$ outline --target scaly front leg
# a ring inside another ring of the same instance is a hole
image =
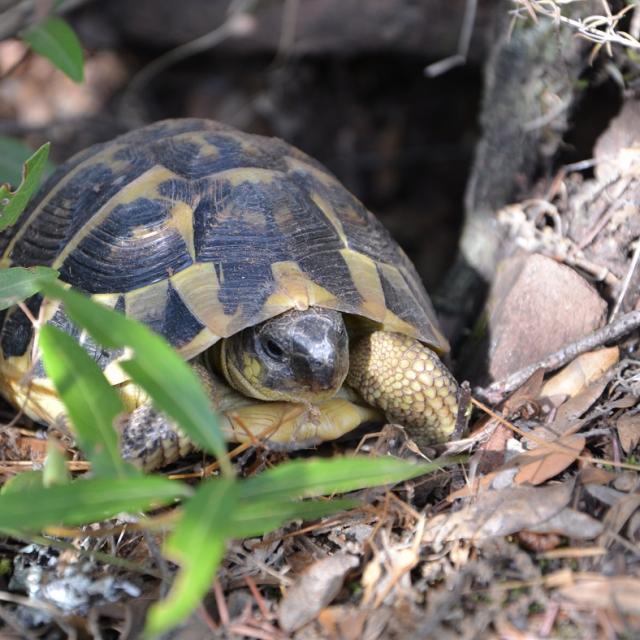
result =
[[[350,365],[347,383],[360,393],[365,401],[385,412],[387,418],[398,422],[406,427],[410,435],[420,447],[447,440],[455,429],[458,407],[458,384],[434,352],[415,339],[401,334],[377,331],[357,340],[350,350]]]

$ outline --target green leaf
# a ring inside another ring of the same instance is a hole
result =
[[[164,340],[142,324],[91,300],[75,291],[65,289],[53,282],[43,281],[41,285],[44,293],[51,298],[58,299],[64,303],[64,309],[74,323],[83,328],[101,345],[111,348],[130,348],[133,354],[121,363],[122,369],[150,395],[156,407],[167,414],[177,422],[190,438],[205,450],[216,454],[224,473],[231,474],[232,469],[227,456],[226,444],[222,436],[217,418],[210,406],[210,400],[193,371]]]
[[[39,340],[43,362],[47,375],[52,381],[67,410],[69,416],[75,428],[74,434],[80,447],[92,464],[92,468],[96,475],[122,477],[138,473],[136,469],[121,458],[118,437],[113,425],[115,418],[124,411],[124,406],[117,391],[109,383],[98,365],[70,335],[51,325],[45,325],[40,329]]]
[[[312,497],[334,493],[340,493],[398,482],[429,473],[453,461],[414,463],[390,457],[372,458],[361,456],[328,459],[310,459],[287,462],[243,482],[240,503],[259,501],[279,501],[289,498]]]
[[[359,501],[351,499],[340,499],[305,501],[289,500],[280,502],[272,501],[241,503],[237,504],[229,516],[231,533],[229,537],[238,538],[245,538],[261,535],[274,530],[293,520],[311,520],[351,509],[360,505]]]
[[[0,269],[0,309],[5,309],[31,296],[40,290],[43,282],[50,280],[55,280],[58,274],[55,270],[45,267],[33,267],[29,269],[18,267],[7,269]]]
[[[29,44],[33,50],[49,60],[59,69],[77,83],[83,82],[83,72],[84,58],[81,44],[74,31],[65,20],[54,16],[46,18],[43,22],[23,31],[19,34],[22,40]]]
[[[224,554],[229,533],[229,517],[237,506],[237,480],[222,478],[202,483],[194,496],[188,503],[178,525],[166,542],[164,550],[168,557],[182,566],[167,598],[151,607],[147,620],[146,633],[153,636],[175,626],[195,609],[209,588],[218,566]]]
[[[123,512],[133,513],[159,507],[170,503],[177,499],[190,496],[193,492],[186,484],[172,481],[156,476],[146,476],[140,475],[132,478],[83,478],[64,485],[58,485],[46,488],[42,487],[26,488],[17,493],[12,491],[0,495],[0,530],[7,532],[18,531],[38,531],[48,526],[57,525],[79,525],[106,519]]]
[[[0,184],[10,184],[15,186],[19,184],[22,178],[22,171],[24,163],[32,156],[33,150],[19,140],[14,138],[4,136],[0,136]],[[47,160],[43,172],[43,177],[45,177],[53,171],[54,165]]]
[[[46,143],[39,148],[24,164],[21,183],[15,191],[11,191],[9,187],[4,184],[0,185],[0,231],[14,224],[26,206],[39,184],[47,165],[50,143]]]
[[[50,435],[47,444],[47,454],[44,462],[42,480],[42,484],[46,487],[63,484],[68,484],[71,480],[71,475],[67,466],[65,453],[61,445],[55,438]]]
[[[34,488],[43,488],[43,471],[39,470],[28,470],[11,477],[2,487],[0,491],[0,495],[7,495],[15,493],[20,495],[24,492]]]

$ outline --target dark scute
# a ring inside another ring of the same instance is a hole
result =
[[[113,185],[114,181],[117,177],[109,166],[99,163],[90,165],[79,171],[74,178],[65,183],[58,192],[42,209],[37,217],[26,230],[15,246],[11,256],[14,264],[23,266],[50,265],[65,246],[69,238],[93,216],[97,210],[122,188],[122,185]],[[33,211],[33,206],[29,206],[29,212]]]
[[[148,146],[148,152],[153,155],[157,162],[178,175],[191,180],[198,180],[226,170],[251,167],[275,169],[279,167],[285,169],[284,164],[281,159],[279,164],[267,153],[258,152],[254,154],[248,154],[234,137],[216,133],[206,133],[202,136],[209,142],[216,147],[217,153],[209,156],[205,150],[201,156],[203,149],[197,141],[168,138]]]
[[[254,260],[241,260],[236,256],[224,263],[224,282],[220,290],[218,297],[223,306],[224,313],[228,315],[235,313],[238,307],[242,305],[243,312],[246,319],[254,318],[261,310],[266,300],[275,290],[275,282],[271,270],[271,263],[262,256]]]
[[[39,206],[43,199],[63,177],[83,162],[85,162],[102,151],[112,143],[110,142],[93,145],[93,146],[78,153],[57,168],[44,182],[39,188],[15,224],[0,235],[0,254],[4,253],[7,246],[14,236],[17,231],[21,229],[32,212]]]
[[[309,194],[319,193],[327,203],[331,205],[336,216],[339,220],[348,239],[349,247],[375,260],[395,265],[404,257],[397,244],[386,229],[375,216],[368,211],[352,194],[339,184],[329,185],[320,182],[312,175],[295,172],[291,174],[291,179]]]
[[[5,358],[20,356],[25,354],[30,345],[33,333],[33,327],[30,320],[18,307],[12,309],[5,319],[2,334],[1,344],[3,353]],[[26,306],[36,318],[42,303],[42,296],[37,294],[25,301]]]
[[[174,288],[170,285],[168,291],[168,296],[166,309],[161,333],[174,347],[179,348],[189,343],[205,327],[190,311],[186,306]]]
[[[299,265],[312,281],[329,291],[342,303],[341,307],[350,310],[354,310],[362,304],[363,299],[354,284],[348,267],[342,255],[336,251],[323,251],[299,259]]]
[[[264,185],[246,182],[234,187],[225,182],[218,182],[213,196],[202,201],[194,213],[195,230],[194,242],[198,261],[215,263],[217,269],[221,265],[223,281],[219,294],[219,300],[224,306],[225,313],[232,314],[241,305],[249,318],[259,311],[267,297],[274,291],[274,282],[271,270],[273,262],[291,259],[287,237],[278,226],[274,216],[274,208],[277,204],[277,191]]]
[[[212,194],[201,201],[194,214],[194,242],[198,261],[215,263],[217,269],[222,268],[223,283],[219,293],[219,300],[224,306],[225,313],[232,314],[241,306],[247,319],[259,312],[266,299],[275,289],[271,268],[273,262],[294,261],[318,284],[337,296],[345,306],[353,308],[361,303],[361,297],[352,282],[348,268],[339,252],[344,246],[335,228],[305,191],[287,179],[276,179],[269,183],[245,182],[233,187],[226,181],[219,180],[211,185]]]
[[[165,302],[144,306],[144,315],[135,315],[135,319],[143,323],[155,332],[161,335],[175,347],[179,348],[191,341],[204,327],[193,315],[182,301],[179,295],[169,282]],[[128,315],[133,315],[126,307],[126,299],[124,311]]]
[[[212,251],[211,244],[218,234],[217,226],[219,216],[226,208],[230,207],[233,190],[228,181],[212,180],[202,193],[202,196],[193,214],[194,230],[194,246],[197,260],[202,261],[206,260],[205,256],[209,256],[208,261],[216,261],[216,257]]]
[[[89,293],[126,292],[158,281],[189,266],[192,260],[184,241],[176,230],[166,225],[170,203],[140,198],[130,203],[118,205],[107,219],[98,227],[92,230],[61,266],[60,273],[62,279]],[[143,237],[136,237],[133,229],[143,229]]]
[[[422,305],[398,291],[386,277],[378,265],[378,273],[382,286],[387,308],[403,320],[418,328],[425,337],[432,336],[431,322]],[[423,292],[421,296],[426,299],[426,294]],[[432,316],[435,318],[435,311]],[[413,291],[413,286],[409,288]],[[427,302],[430,308],[430,303]]]
[[[194,196],[198,191],[197,187],[188,180],[186,179],[179,179],[170,179],[163,182],[158,186],[158,191],[161,196],[176,202],[180,201],[190,205],[192,204]]]
[[[149,151],[155,158],[157,163],[162,165],[171,171],[183,177],[190,178],[201,177],[208,174],[207,170],[199,175],[195,175],[202,170],[202,164],[207,164],[197,158],[200,149],[200,145],[193,141],[183,140],[178,140],[167,138],[149,146]]]
[[[247,139],[254,139],[257,143],[254,149],[250,151],[245,150],[235,137],[221,133],[204,133],[203,138],[218,149],[218,157],[210,173],[237,168],[260,168],[278,171],[287,171],[287,166],[279,152],[275,154],[262,145],[269,139],[258,136],[252,137],[247,135]]]

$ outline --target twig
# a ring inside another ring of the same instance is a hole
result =
[[[595,53],[604,45],[611,56],[610,45],[617,44],[634,49],[640,49],[640,42],[627,32],[617,30],[619,23],[628,12],[633,9],[635,5],[629,4],[614,16],[606,2],[603,2],[603,8],[606,15],[592,15],[581,18],[571,18],[562,14],[562,9],[554,2],[547,0],[514,0],[515,4],[519,6],[512,11],[515,17],[521,17],[525,10],[530,18],[537,15],[546,17],[557,24],[564,24],[576,30],[579,35],[587,40],[596,44]]]
[[[514,373],[505,379],[494,383],[485,388],[478,388],[473,391],[475,395],[491,403],[498,403],[524,383],[534,373],[540,369],[547,371],[556,369],[568,363],[577,356],[618,338],[640,327],[640,311],[633,311],[619,317],[602,328],[566,346],[541,360]]]
[[[477,0],[466,0],[464,15],[458,42],[456,54],[438,61],[425,67],[424,71],[424,75],[431,78],[436,77],[445,73],[456,67],[463,65],[466,63],[475,21],[477,9]]]

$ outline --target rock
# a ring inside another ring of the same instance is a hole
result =
[[[600,182],[607,183],[621,175],[632,175],[637,176],[640,168],[640,155],[637,150],[640,142],[640,101],[634,100],[626,100],[620,112],[610,123],[607,129],[598,139],[594,148],[594,156],[597,161],[595,172],[596,179]]]
[[[500,263],[492,288],[488,304],[489,358],[489,374],[493,380],[499,380],[518,370],[535,362],[568,344],[592,332],[604,324],[607,305],[590,284],[572,269],[542,255],[534,254],[509,258]]]

